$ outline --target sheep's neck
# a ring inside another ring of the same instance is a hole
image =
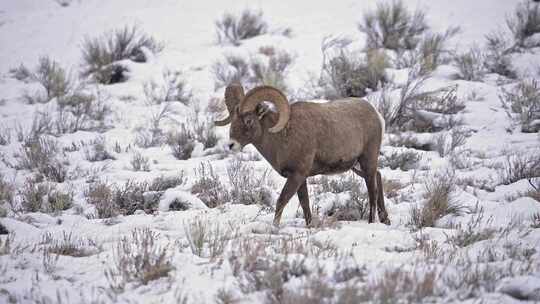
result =
[[[283,137],[278,134],[269,133],[268,129],[274,126],[277,122],[279,117],[277,113],[273,112],[269,112],[261,119],[262,135],[252,143],[256,148],[262,155],[275,169],[279,171],[278,157],[276,152],[282,138]]]

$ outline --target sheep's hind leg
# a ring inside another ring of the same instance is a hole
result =
[[[377,202],[379,221],[384,224],[389,225],[391,224],[388,214],[385,207],[382,179],[381,175],[379,171],[377,171],[377,183],[378,197]]]
[[[375,219],[375,214],[377,206],[378,195],[377,186],[377,167],[371,165],[369,160],[365,159],[364,157],[360,157],[359,162],[362,170],[361,171],[355,168],[352,168],[353,172],[363,177],[365,181],[368,192],[369,202],[369,208],[368,223],[373,223]]]

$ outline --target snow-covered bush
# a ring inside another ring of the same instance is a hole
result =
[[[283,50],[279,50],[272,46],[266,46],[260,48],[257,53],[251,55],[249,61],[239,56],[230,54],[224,56],[224,60],[215,62],[212,68],[214,75],[216,89],[227,86],[232,83],[240,83],[246,86],[251,87],[261,85],[268,85],[273,86],[283,91],[287,91],[286,79],[290,66],[294,63],[294,58],[291,54]]]
[[[337,48],[333,46],[323,46],[323,66],[321,76],[319,83],[323,86],[325,98],[332,99],[343,97],[363,97],[370,91],[376,90],[387,81],[385,69],[390,66],[387,56],[381,51],[375,49],[371,49],[365,52],[350,52],[343,48]]]
[[[105,119],[111,112],[109,105],[107,103],[107,98],[100,92],[95,93],[90,93],[84,85],[76,87],[63,96],[58,99],[57,115],[54,121],[55,129],[56,134],[73,133],[80,130],[95,131],[103,131],[107,128]]]
[[[110,218],[115,216],[119,214],[120,212],[114,201],[114,191],[112,185],[101,181],[97,181],[99,182],[92,183],[88,185],[87,189],[85,189],[84,194],[87,203],[94,206],[96,209],[98,218]]]
[[[195,146],[195,139],[193,133],[187,128],[185,124],[181,124],[179,130],[177,131],[170,132],[167,137],[167,143],[170,147],[172,151],[174,157],[180,160],[186,160],[190,158]]]
[[[443,173],[430,176],[425,180],[424,185],[425,188],[424,199],[421,206],[415,205],[410,210],[410,220],[409,224],[415,229],[420,229],[424,227],[435,227],[437,221],[447,215],[457,215],[461,214],[463,210],[463,206],[458,203],[455,199],[455,174],[452,172],[445,172]]]
[[[436,69],[439,65],[447,63],[452,59],[453,50],[449,48],[449,40],[459,32],[459,27],[448,28],[445,32],[439,33],[430,33],[425,35],[419,43],[417,47],[409,52],[398,54],[401,56],[406,58],[405,62],[397,63],[402,67],[410,67],[419,66],[419,74],[427,74]]]
[[[205,121],[198,118],[190,121],[190,126],[193,130],[193,136],[198,142],[202,143],[205,149],[211,148],[217,145],[219,139],[215,131],[215,125],[211,121],[207,120]]]
[[[83,42],[82,48],[83,56],[83,68],[82,75],[86,77],[91,76],[95,81],[105,84],[110,84],[124,81],[126,68],[117,62],[126,59],[136,62],[146,62],[148,59],[148,52],[153,53],[158,53],[163,49],[163,45],[151,36],[143,32],[136,26],[125,26],[122,28],[116,29],[103,34],[100,37],[92,38],[87,37]]]
[[[122,290],[125,285],[130,282],[134,282],[138,285],[146,285],[150,282],[161,278],[168,277],[173,268],[170,254],[167,246],[160,245],[158,241],[159,234],[147,228],[132,230],[131,235],[123,237],[116,245],[113,249],[113,266],[105,272],[114,290]]]
[[[215,208],[229,201],[229,193],[225,187],[218,174],[214,170],[213,166],[209,163],[201,163],[195,172],[197,179],[192,186],[191,191],[194,194],[210,208]]]
[[[379,97],[375,102],[385,118],[386,130],[413,130],[419,132],[433,132],[451,128],[459,124],[460,120],[455,115],[465,107],[463,103],[457,96],[457,86],[450,86],[428,91],[424,89],[424,85],[427,79],[425,75],[418,77],[417,71],[409,71],[407,82],[400,89],[398,102],[391,102],[388,96]]]
[[[502,88],[499,97],[500,100],[509,117],[513,120],[517,120],[521,126],[521,132],[534,133],[540,131],[540,84],[535,79],[528,81],[522,81],[516,86],[509,90]]]
[[[24,169],[34,170],[45,178],[60,183],[66,181],[68,170],[67,165],[67,161],[56,140],[48,137],[41,137],[39,138],[30,140],[25,142],[21,148],[17,168]]]
[[[91,162],[95,162],[107,160],[113,160],[116,158],[107,150],[105,138],[101,136],[91,141],[85,146],[84,151],[85,159]]]
[[[461,247],[466,247],[475,243],[492,238],[497,232],[496,228],[481,226],[484,225],[484,211],[481,207],[476,215],[471,218],[465,225],[458,225],[455,233],[446,236],[446,242],[454,246]]]
[[[354,221],[367,220],[369,212],[368,203],[368,194],[365,188],[359,179],[355,181],[355,185],[347,191],[348,196],[343,200],[336,198],[329,209],[325,212],[324,216],[332,217],[336,220],[341,221]]]
[[[459,70],[459,78],[470,81],[480,81],[486,73],[485,64],[485,56],[483,52],[477,47],[472,47],[467,51],[463,53],[459,54],[454,57],[454,61]]]
[[[510,40],[503,33],[499,32],[492,32],[486,36],[486,45],[485,62],[484,64],[488,72],[497,74],[513,79],[517,78],[517,74],[509,56],[512,50],[508,42]]]
[[[150,165],[149,158],[143,155],[139,152],[135,152],[132,157],[130,163],[132,167],[133,171],[150,171]]]
[[[411,170],[417,168],[419,160],[421,159],[421,155],[413,150],[406,149],[408,150],[393,150],[389,153],[383,153],[382,157],[379,158],[379,166],[383,168],[388,167],[394,170],[399,168],[404,171]]]
[[[540,37],[536,36],[540,33],[540,5],[536,3],[532,3],[529,1],[525,1],[518,4],[514,12],[514,14],[507,18],[507,27],[511,32],[517,46],[525,48],[530,48],[540,46]]]
[[[247,39],[268,33],[269,28],[268,23],[264,20],[262,11],[253,11],[245,8],[239,16],[231,13],[226,13],[219,19],[215,21],[217,38],[219,44],[229,43],[236,46],[240,45],[241,41]]]
[[[464,144],[465,144],[467,138],[467,134],[464,130],[460,129],[453,129],[448,132],[442,132],[435,137],[434,148],[439,154],[442,158],[454,152],[456,148]]]
[[[100,250],[96,242],[90,239],[85,239],[81,237],[78,237],[71,232],[67,233],[63,230],[61,238],[55,238],[51,233],[46,233],[42,238],[41,244],[47,245],[46,246],[45,250],[52,254],[67,256],[78,257],[83,257],[92,255],[98,253]]]
[[[73,79],[59,63],[47,56],[39,57],[39,62],[34,71],[31,71],[23,65],[21,64],[18,68],[12,69],[12,74],[18,79],[27,80],[39,83],[44,92],[26,92],[23,96],[23,98],[28,104],[43,103],[47,102],[54,98],[59,98],[65,96],[74,85]]]
[[[8,206],[12,205],[14,201],[15,191],[15,187],[8,181],[7,181],[2,173],[0,173],[0,218],[5,217],[7,214]]]
[[[143,90],[147,104],[150,105],[158,104],[165,102],[179,101],[185,105],[189,104],[193,96],[192,90],[188,89],[187,84],[183,76],[182,72],[178,71],[165,70],[162,74],[163,82],[150,81],[143,84]]]
[[[4,146],[10,144],[11,142],[11,129],[3,126],[0,126],[0,146]]]
[[[250,68],[252,75],[251,82],[255,85],[269,85],[277,88],[283,91],[287,91],[286,79],[290,66],[294,61],[294,57],[286,51],[278,50],[271,46],[268,46],[259,48],[259,53],[263,56],[252,57],[250,63]]]
[[[40,183],[32,179],[28,179],[25,184],[19,192],[22,209],[26,212],[33,212],[56,213],[71,208],[73,203],[73,194],[59,190],[54,184],[46,182]]]
[[[208,219],[204,219],[200,217],[196,217],[195,219],[185,222],[184,223],[184,230],[190,250],[191,249],[192,253],[200,257],[207,257],[213,260],[221,256],[226,248],[231,239],[235,237],[234,232],[229,228],[223,226],[218,223],[214,223]]]
[[[519,153],[508,151],[505,159],[503,163],[502,167],[499,171],[500,177],[502,183],[507,185],[518,181],[524,179],[531,180],[536,178],[540,178],[540,159],[538,156],[540,151],[536,151],[527,153]]]
[[[247,205],[256,204],[273,208],[273,204],[272,195],[269,188],[270,181],[268,177],[270,171],[265,171],[261,174],[257,175],[254,169],[239,158],[234,158],[229,161],[226,169],[229,182],[231,186],[230,193],[230,198],[234,204],[235,203]]]
[[[364,14],[363,19],[358,26],[359,30],[367,35],[367,45],[371,48],[383,48],[395,50],[404,49],[414,49],[420,41],[420,36],[426,32],[429,28],[426,22],[425,12],[418,10],[413,13],[409,12],[405,4],[401,1],[396,0],[391,3],[385,3],[381,2],[377,4],[377,8],[373,11],[369,11]]]
[[[232,83],[244,83],[248,81],[249,77],[249,65],[247,61],[243,58],[239,56],[229,54],[224,57],[225,61],[216,61],[212,66],[212,71],[214,75],[215,81],[215,89],[225,87]]]

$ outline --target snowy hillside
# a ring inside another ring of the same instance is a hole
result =
[[[540,5],[524,0],[281,1],[85,0],[5,0],[0,2],[0,303],[488,303],[540,302],[540,21]],[[319,102],[351,96],[364,97],[379,110],[387,125],[379,160],[385,201],[391,224],[368,223],[368,194],[363,180],[351,171],[337,175],[308,177],[307,182],[314,222],[307,228],[296,194],[287,204],[279,228],[272,225],[276,203],[285,181],[251,144],[238,153],[228,151],[229,126],[217,127],[213,122],[229,115],[223,99],[226,85],[239,80],[246,91],[263,84],[280,88],[291,102],[303,100]],[[400,25],[386,30],[380,21],[393,19]]]

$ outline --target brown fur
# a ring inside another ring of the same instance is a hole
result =
[[[333,174],[352,170],[365,179],[368,190],[370,205],[369,222],[373,222],[375,209],[378,206],[379,221],[390,224],[384,205],[380,175],[377,170],[378,156],[382,139],[382,127],[376,111],[371,105],[362,99],[349,98],[321,104],[306,102],[298,102],[290,105],[290,117],[286,127],[278,133],[272,133],[268,130],[275,125],[279,117],[278,113],[267,111],[261,103],[255,111],[239,114],[238,110],[233,110],[230,114],[232,119],[230,133],[231,138],[243,146],[252,143],[279,174],[288,179],[278,200],[274,221],[275,225],[279,224],[284,207],[293,195],[297,192],[308,226],[312,220],[306,181],[307,177],[322,174]],[[241,96],[236,94],[236,98],[226,100],[227,106],[240,103]],[[360,164],[361,170],[353,169],[356,164]],[[266,112],[259,120],[258,113]]]

